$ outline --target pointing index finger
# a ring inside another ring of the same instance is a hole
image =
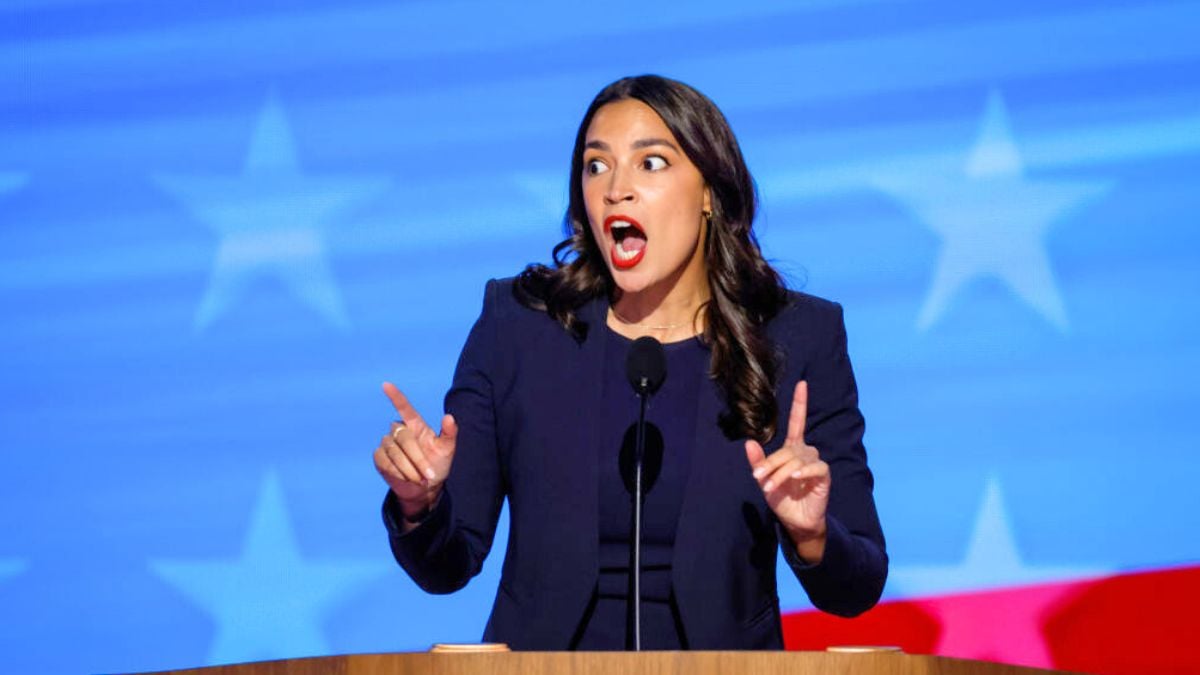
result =
[[[417,427],[424,422],[423,420],[402,392],[393,384],[389,382],[384,382],[382,386],[383,391],[389,399],[403,422],[410,427],[414,427],[414,431],[418,431]]]
[[[796,384],[792,405],[789,415],[786,442],[790,444],[797,443],[804,443],[804,435],[806,422],[808,390],[806,380],[801,380]]]

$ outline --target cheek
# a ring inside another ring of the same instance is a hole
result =
[[[696,206],[686,197],[677,199],[665,203],[670,204],[670,210],[663,215],[662,222],[669,224],[665,229],[665,238],[671,242],[673,247],[690,250],[701,235],[700,208]]]
[[[589,221],[597,222],[597,219],[602,218],[604,206],[603,199],[603,194],[596,185],[589,186],[585,181],[583,188],[583,198],[585,210],[589,217]]]
[[[592,224],[591,219],[589,219],[588,229],[591,234],[594,244],[598,247],[602,249],[604,248],[604,236],[601,226]]]

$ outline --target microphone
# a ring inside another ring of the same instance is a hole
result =
[[[627,377],[635,393],[644,400],[645,395],[654,393],[660,388],[666,377],[666,363],[665,352],[660,342],[651,336],[643,336],[633,342],[626,363]]]
[[[632,558],[634,625],[634,651],[641,651],[641,595],[640,588],[641,566],[641,537],[643,486],[642,476],[645,444],[645,411],[648,397],[659,389],[665,380],[667,372],[665,352],[660,342],[649,336],[643,336],[633,342],[626,363],[627,378],[640,401],[636,433],[634,471],[634,530],[632,540]]]

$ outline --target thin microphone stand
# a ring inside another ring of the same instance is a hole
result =
[[[645,434],[645,416],[648,394],[648,380],[643,378],[639,397],[640,401],[638,422],[636,432],[634,471],[634,511],[633,556],[634,618],[634,651],[641,651],[641,611],[642,597],[640,589],[641,570],[642,514],[643,482],[642,483]]]
[[[640,401],[638,421],[635,434],[634,463],[633,556],[631,573],[633,584],[633,619],[634,651],[641,651],[641,608],[642,604],[641,589],[641,563],[643,492],[643,475],[647,398],[661,386],[666,377],[666,360],[662,345],[652,337],[644,336],[634,341],[626,365],[628,379]]]

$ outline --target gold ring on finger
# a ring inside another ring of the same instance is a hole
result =
[[[406,425],[402,422],[398,422],[393,430],[391,436],[392,434],[393,439],[397,439],[399,432],[406,429]]]

